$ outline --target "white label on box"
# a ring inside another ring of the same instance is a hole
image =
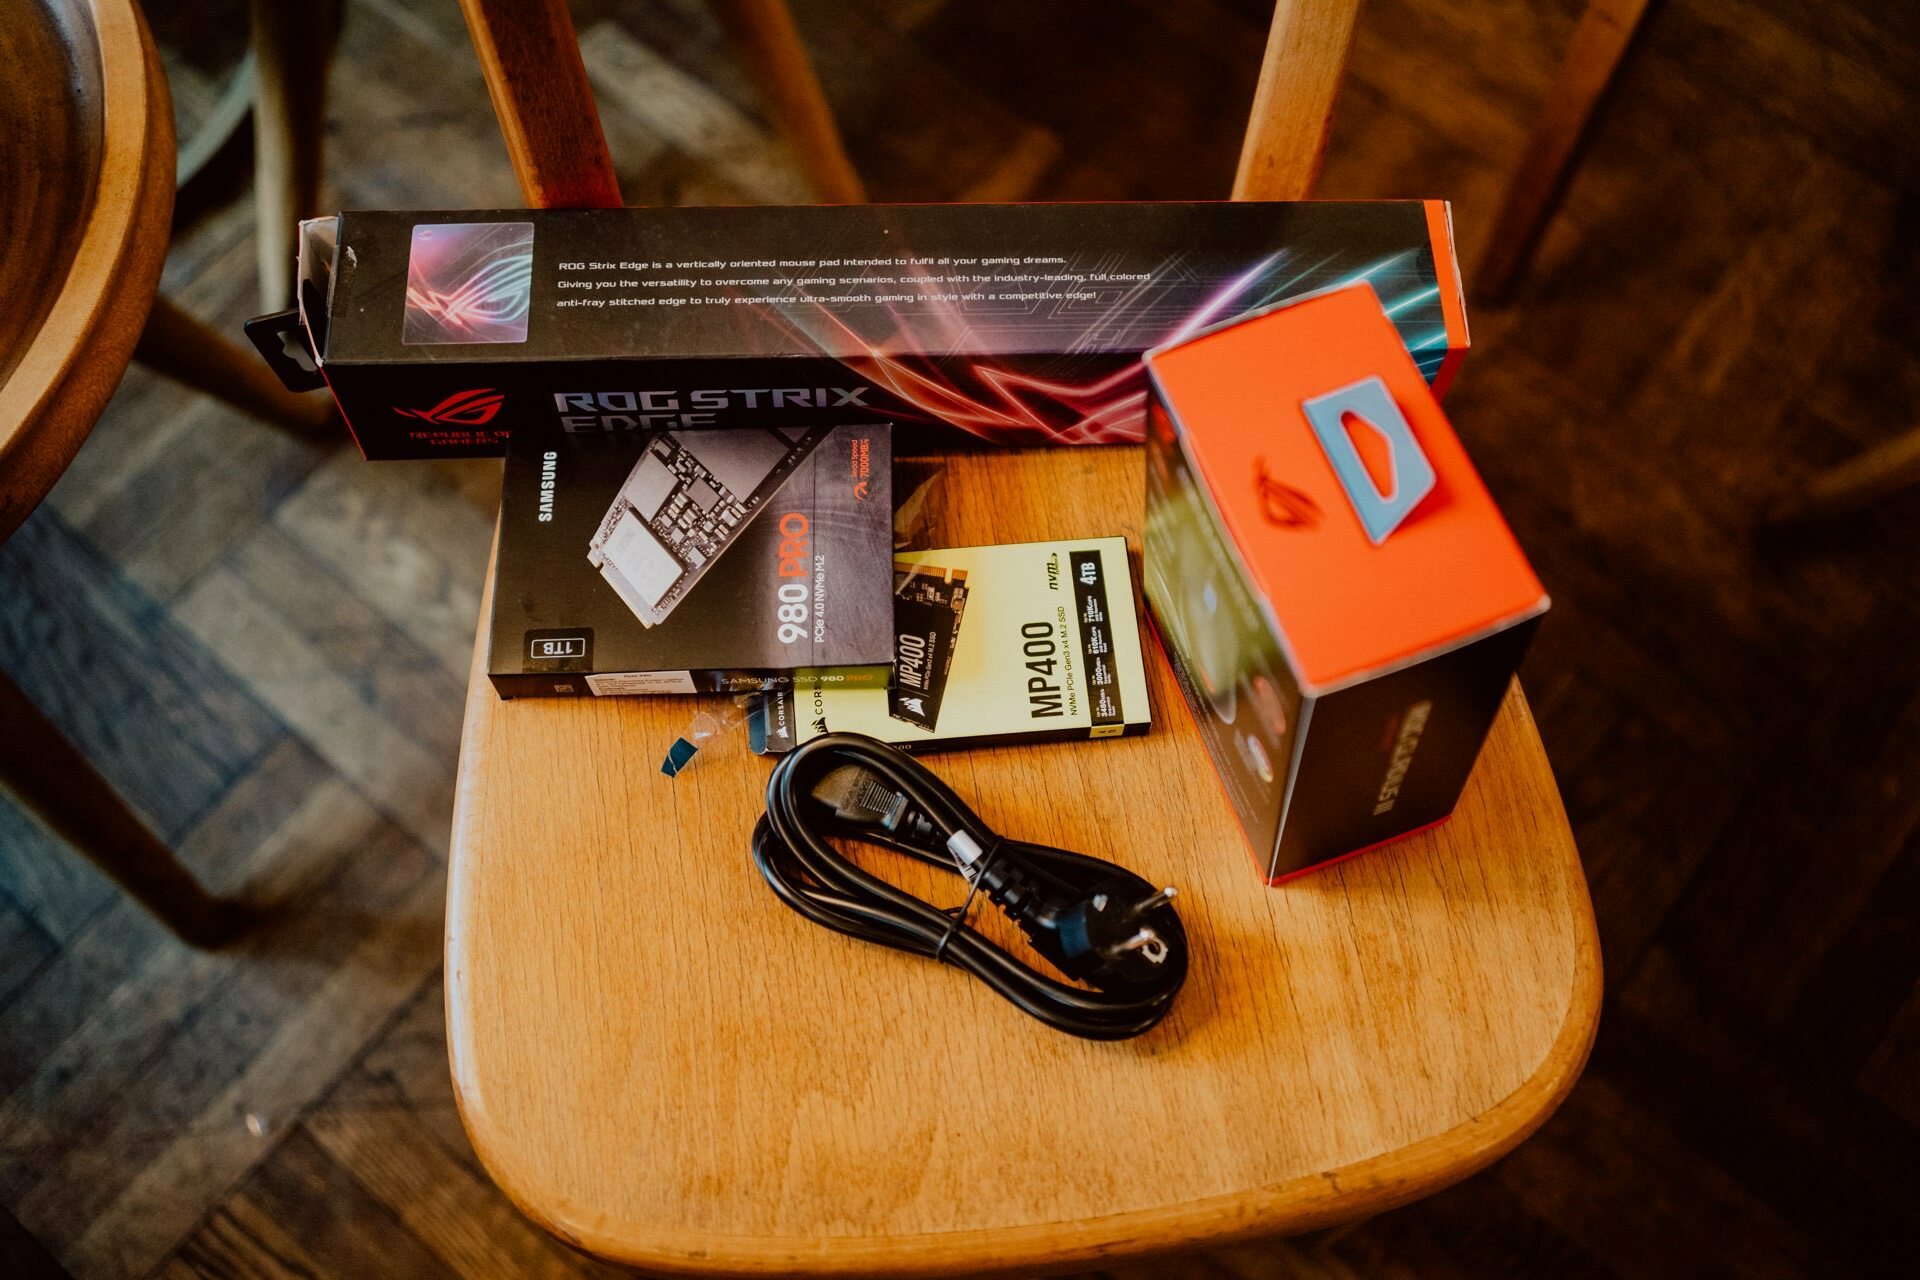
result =
[[[667,671],[661,672],[599,674],[586,676],[585,680],[594,695],[601,696],[656,694],[689,694],[697,692],[690,671]]]

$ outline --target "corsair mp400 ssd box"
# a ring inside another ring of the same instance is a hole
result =
[[[1436,201],[677,208],[524,211],[350,212],[302,224],[298,322],[257,342],[288,378],[275,346],[296,339],[310,351],[367,458],[500,455],[510,430],[542,425],[577,435],[782,423],[811,426],[894,420],[899,448],[967,440],[1026,445],[1140,441],[1146,397],[1139,353],[1235,315],[1345,281],[1369,280],[1389,307],[1400,338],[1425,377],[1443,386],[1468,344],[1446,204]]]
[[[489,637],[489,674],[500,696],[677,693],[778,688],[801,676],[828,686],[886,686],[892,663],[892,516],[889,429],[885,425],[745,427],[686,433],[662,430],[581,436],[543,422],[515,432],[506,466]]]
[[[760,753],[783,753],[829,732],[855,731],[918,751],[1041,741],[1103,739],[1148,732],[1152,721],[1126,539],[1115,536],[901,553],[894,560],[895,675],[888,689],[848,688],[805,679],[756,699],[749,718],[750,744]]]
[[[1246,318],[1145,356],[1154,397],[1149,419],[1144,585],[1149,609],[1261,872],[1273,881],[1434,824],[1450,815],[1535,627],[1549,601],[1372,288],[1363,282]]]

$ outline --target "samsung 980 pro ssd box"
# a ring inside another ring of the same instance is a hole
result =
[[[779,688],[801,676],[829,686],[885,687],[892,662],[892,513],[889,427],[774,425],[695,432],[653,431],[583,436],[535,423],[513,434],[505,475],[489,648],[489,674],[500,696],[675,693]]]

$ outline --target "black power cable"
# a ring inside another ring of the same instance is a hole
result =
[[[953,790],[907,753],[865,735],[838,733],[817,738],[785,756],[768,781],[767,808],[752,833],[755,864],[783,902],[811,920],[851,936],[938,959],[971,973],[1028,1014],[1058,1029],[1090,1039],[1113,1040],[1140,1035],[1164,1018],[1188,971],[1188,942],[1171,904],[1174,893],[1100,858],[1002,837],[983,824]],[[962,876],[970,884],[964,905],[952,912],[942,910],[865,872],[827,841],[833,835],[878,843]],[[1033,969],[966,924],[968,912],[979,894],[991,900],[1019,925],[1039,954],[1068,978],[1094,986],[1088,991]]]

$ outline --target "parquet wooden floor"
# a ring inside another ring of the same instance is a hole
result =
[[[1608,960],[1609,1003],[1587,1078],[1543,1132],[1491,1171],[1423,1203],[1317,1239],[1219,1252],[1125,1271],[1131,1277],[1873,1276],[1911,1268],[1920,1222],[1920,497],[1790,542],[1755,536],[1754,513],[1813,470],[1920,421],[1920,148],[1920,7],[1808,0],[1672,0],[1657,7],[1518,301],[1472,315],[1476,346],[1448,406],[1557,600],[1525,672],[1591,875]],[[231,954],[186,951],[0,798],[0,1275],[311,1277],[575,1275],[596,1270],[524,1223],[491,1186],[465,1143],[446,1080],[439,959],[444,866],[460,705],[499,468],[493,463],[363,465],[345,445],[301,445],[135,370],[52,499],[0,551],[0,661],[209,880],[280,904],[271,924]],[[1227,190],[1263,34],[1261,0],[815,0],[794,6],[872,192],[895,200],[1209,197]],[[1322,189],[1327,196],[1447,196],[1470,265],[1575,13],[1575,0],[1371,0],[1364,13]],[[454,0],[353,0],[334,79],[329,204],[364,207],[513,206],[518,197]],[[628,199],[642,203],[806,200],[701,0],[574,0]],[[199,313],[236,323],[253,305],[251,212],[238,200],[183,226],[166,287]],[[207,33],[245,6],[154,4],[184,110],[211,101],[220,68]]]

